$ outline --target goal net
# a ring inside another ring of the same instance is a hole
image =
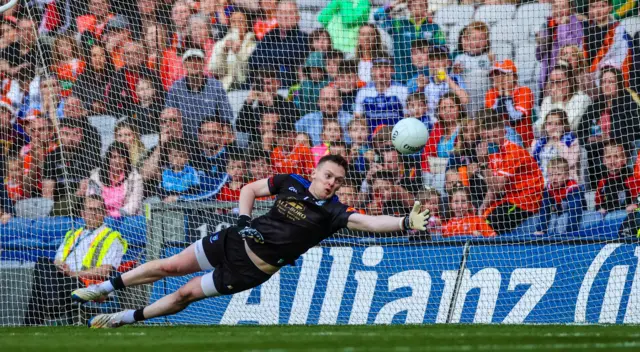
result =
[[[637,2],[604,0],[517,1],[513,0],[320,0],[38,0],[11,2],[0,9],[0,177],[0,325],[79,325],[95,314],[141,308],[178,289],[198,273],[119,291],[104,302],[80,306],[71,302],[70,292],[146,263],[177,254],[199,239],[236,223],[240,189],[250,182],[289,172],[310,180],[320,158],[334,153],[349,160],[346,181],[337,193],[341,202],[364,214],[405,216],[417,199],[431,214],[427,230],[380,234],[341,230],[285,268],[260,287],[235,295],[200,301],[174,316],[149,320],[149,324],[245,324],[564,323],[640,323],[639,219],[640,163],[640,95]],[[427,144],[415,151],[415,132],[392,130],[401,119],[418,119],[428,130]],[[269,211],[274,199],[257,200],[254,217]]]

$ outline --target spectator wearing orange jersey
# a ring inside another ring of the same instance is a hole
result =
[[[470,200],[470,193],[468,189],[463,187],[459,187],[454,189],[451,193],[450,207],[453,214],[452,219],[447,222],[443,229],[443,237],[448,237],[460,235],[467,235],[487,237],[491,237],[496,236],[496,233],[483,217],[475,214],[475,210]]]
[[[518,85],[517,66],[510,60],[508,59],[501,62],[496,62],[491,70],[490,75],[493,85],[487,92],[485,96],[485,108],[490,108],[495,110],[504,116],[508,116],[509,125],[516,130],[522,139],[524,145],[529,146],[534,138],[531,120],[534,103],[534,97],[530,88]]]
[[[505,122],[503,117],[494,112],[483,112],[483,117],[479,124],[481,130],[482,140],[476,148],[476,152],[480,167],[480,173],[487,183],[487,192],[478,214],[483,215],[498,234],[504,234],[513,230],[525,220],[536,213],[540,209],[545,180],[537,163],[527,150],[505,139]]]
[[[63,35],[56,38],[53,45],[54,71],[62,89],[61,94],[64,98],[70,94],[79,76],[85,71],[86,63],[81,57],[79,49],[75,38]]]
[[[300,145],[295,145],[293,141],[296,139],[295,125],[290,121],[280,120],[276,125],[275,131],[277,136],[277,147],[272,151],[271,158],[274,168],[274,174],[287,174],[292,173],[301,175],[304,177],[309,177],[313,168],[313,157],[308,147]]]

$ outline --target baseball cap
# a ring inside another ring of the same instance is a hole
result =
[[[517,68],[513,61],[509,59],[505,59],[507,60],[495,62],[491,70],[492,73],[496,71],[503,73],[510,73],[517,74]]]
[[[184,52],[184,53],[182,57],[183,62],[191,58],[198,58],[204,61],[205,57],[205,56],[204,52],[200,49],[189,49]]]

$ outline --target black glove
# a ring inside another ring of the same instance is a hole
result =
[[[242,237],[243,239],[252,238],[256,243],[260,244],[264,244],[264,240],[263,236],[260,232],[253,228],[249,227],[245,227],[239,231],[239,233]]]
[[[251,217],[247,215],[240,215],[237,220],[237,222],[236,224],[239,229],[240,230],[241,230],[247,227],[250,227],[251,223]]]

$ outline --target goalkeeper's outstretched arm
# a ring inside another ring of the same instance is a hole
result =
[[[384,215],[376,216],[372,216],[355,213],[349,216],[347,227],[352,230],[357,230],[369,232],[379,232],[377,233],[400,231],[412,229],[415,230],[426,230],[426,223],[430,217],[428,209],[421,213],[420,211],[421,207],[420,202],[416,201],[410,214],[404,217],[396,217]]]

